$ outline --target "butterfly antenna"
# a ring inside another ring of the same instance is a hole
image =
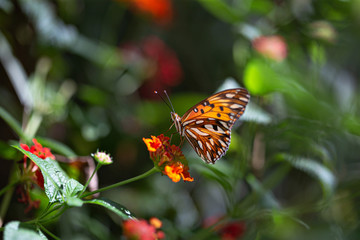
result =
[[[165,95],[166,95],[169,102],[171,106],[173,112],[175,112],[174,108],[170,99],[165,89],[164,91]]]
[[[156,91],[153,92],[158,95],[159,97],[160,95],[160,97],[164,103],[168,106],[171,111],[173,111],[172,105],[170,101],[170,103],[171,105],[168,104],[168,102],[166,102],[164,98]]]

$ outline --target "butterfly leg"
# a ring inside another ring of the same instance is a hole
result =
[[[174,122],[170,127],[165,133],[169,131],[174,125]]]

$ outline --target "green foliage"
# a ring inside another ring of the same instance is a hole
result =
[[[40,168],[44,178],[44,184],[45,192],[51,204],[57,202],[62,203],[66,203],[71,206],[74,204],[77,206],[80,204],[79,201],[76,201],[72,198],[79,193],[83,191],[84,186],[74,179],[69,178],[65,172],[61,169],[57,161],[52,160],[51,158],[41,159],[35,155],[25,150],[18,146],[13,146],[30,158],[36,165]]]
[[[170,10],[161,4],[163,12],[140,8],[131,1],[104,0],[94,1],[0,0],[0,95],[0,157],[2,162],[0,217],[5,239],[90,239],[124,239],[123,221],[132,220],[156,217],[163,222],[162,228],[168,239],[223,239],[235,229],[241,233],[233,239],[360,239],[359,182],[360,125],[359,70],[360,55],[357,51],[360,35],[359,1],[337,1],[197,0],[171,1]],[[244,114],[235,124],[231,133],[231,144],[225,156],[213,165],[204,164],[185,140],[180,138],[170,120],[170,110],[153,91],[157,90],[164,99],[168,100],[162,90],[167,91],[175,111],[181,115],[198,102],[219,90],[243,86],[249,90],[251,98]],[[189,171],[195,182],[173,183],[154,168],[142,139],[162,134],[171,137],[171,144],[180,145],[185,156],[189,161]],[[42,159],[34,149],[29,152],[20,147],[20,143],[30,144],[34,137],[54,154],[55,159]],[[105,167],[93,161],[90,156],[99,149],[112,153],[113,164]],[[36,184],[39,176],[44,177],[44,190]],[[161,1],[149,1],[149,5]]]
[[[27,239],[42,240],[47,239],[41,232],[39,229],[38,232],[34,229],[33,229],[32,225],[19,222],[20,221],[13,221],[8,223],[5,227],[4,236],[4,240],[14,240]]]

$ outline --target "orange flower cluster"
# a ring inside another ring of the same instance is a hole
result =
[[[32,200],[30,196],[30,191],[33,187],[33,183],[35,183],[44,190],[44,179],[42,174],[38,166],[32,161],[28,161],[27,157],[28,156],[24,155],[23,162],[23,178],[26,180],[30,177],[31,181],[25,181],[22,185],[18,186],[17,190],[16,190],[19,196],[18,201],[26,204],[29,206],[25,209],[25,213],[29,211],[33,208],[39,208],[40,200]],[[25,144],[20,144],[21,148],[27,151],[32,153],[42,159],[49,158],[55,160],[55,158],[50,149],[42,146],[36,139],[32,139],[34,145],[30,147]]]
[[[184,156],[181,150],[178,146],[174,145],[170,145],[169,138],[162,134],[157,137],[151,136],[153,138],[143,138],[143,140],[147,146],[150,154],[150,158],[153,160],[154,164],[162,173],[166,175],[174,182],[179,182],[181,178],[185,181],[192,181],[194,180],[190,175],[188,171],[189,169],[187,161]]]
[[[137,240],[154,240],[161,239],[165,238],[165,234],[161,231],[159,231],[159,227],[160,229],[162,225],[162,223],[159,219],[155,218],[151,218],[149,222],[149,223],[145,220],[128,220],[123,223],[124,234],[128,239]]]

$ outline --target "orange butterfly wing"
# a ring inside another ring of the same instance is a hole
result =
[[[181,126],[184,135],[188,141],[200,157],[207,163],[213,163],[224,155],[229,147],[231,136],[231,129],[236,121],[244,113],[247,103],[249,102],[250,96],[247,90],[243,88],[237,88],[235,89],[230,89],[219,92],[200,102],[186,112],[181,119]]]

